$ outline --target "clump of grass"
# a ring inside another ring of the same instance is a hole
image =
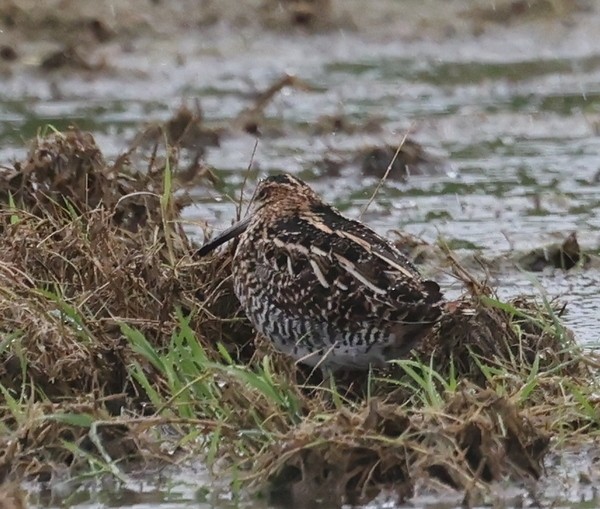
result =
[[[170,163],[143,173],[128,171],[123,157],[114,165],[107,164],[91,136],[82,132],[52,133],[35,141],[26,160],[0,175],[0,227],[3,233],[0,250],[0,378],[6,403],[0,410],[0,419],[6,432],[0,439],[8,442],[21,436],[46,437],[47,443],[19,442],[25,445],[2,458],[7,476],[12,470],[30,472],[30,465],[37,462],[40,471],[46,471],[55,463],[77,464],[73,450],[61,445],[65,440],[85,452],[100,452],[93,442],[81,449],[79,441],[89,435],[89,426],[75,425],[75,421],[42,422],[33,418],[20,419],[19,412],[26,416],[25,407],[45,413],[55,404],[59,406],[77,405],[82,396],[94,402],[93,422],[108,422],[126,412],[136,415],[149,397],[130,374],[129,366],[141,357],[129,346],[121,327],[136,327],[156,349],[164,348],[178,322],[177,309],[195,310],[193,326],[200,340],[208,344],[210,338],[218,338],[234,353],[249,335],[249,329],[233,318],[236,309],[226,277],[229,258],[199,262],[193,259],[194,250],[178,222],[180,202],[172,196],[175,191],[170,175],[175,169]],[[123,457],[131,455],[131,446],[120,449]],[[132,440],[132,433],[123,433],[123,441]],[[160,387],[158,373],[150,381]]]
[[[74,473],[109,474],[125,480],[129,468],[141,460],[163,458],[165,449],[178,452],[170,460],[201,452],[217,474],[228,473],[241,483],[288,499],[319,498],[330,504],[365,502],[384,488],[408,498],[419,480],[448,485],[470,493],[487,489],[490,482],[503,478],[539,477],[551,437],[569,443],[598,433],[595,360],[581,351],[560,321],[560,312],[546,301],[538,305],[524,299],[502,302],[447,255],[467,290],[411,358],[394,362],[386,371],[346,375],[326,385],[259,341],[241,314],[230,283],[231,250],[199,261],[179,222],[180,203],[174,198],[176,162],[170,153],[164,165],[142,174],[131,172],[124,157],[109,166],[89,134],[54,132],[36,141],[26,161],[0,177],[0,373],[0,450],[0,478],[31,474],[46,478],[57,464],[68,465]]]

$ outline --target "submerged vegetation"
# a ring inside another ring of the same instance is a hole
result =
[[[365,502],[385,490],[402,499],[412,496],[417,485],[457,488],[465,493],[465,503],[485,495],[493,480],[540,478],[546,453],[552,448],[587,440],[596,435],[600,424],[597,379],[598,359],[582,351],[560,321],[561,306],[519,298],[502,303],[489,287],[471,277],[448,250],[445,261],[466,291],[410,359],[394,361],[386,371],[347,374],[327,383],[276,353],[250,328],[233,295],[230,278],[231,248],[205,259],[195,256],[196,246],[186,237],[179,214],[186,201],[173,148],[160,157],[155,149],[144,172],[131,167],[132,152],[108,164],[89,133],[51,131],[35,140],[27,158],[0,175],[0,392],[0,476],[4,482],[50,479],[54,471],[67,467],[72,474],[109,474],[121,480],[148,462],[177,462],[198,455],[218,474],[285,501],[321,500],[331,504]]]

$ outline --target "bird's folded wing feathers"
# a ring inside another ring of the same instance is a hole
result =
[[[283,292],[297,292],[300,287],[312,288],[311,298],[316,299],[319,304],[326,305],[325,298],[342,303],[350,297],[354,300],[371,299],[383,306],[409,305],[427,300],[429,287],[423,281],[414,267],[400,252],[371,230],[357,222],[350,225],[337,224],[335,228],[318,218],[297,216],[282,220],[282,224],[275,224],[267,233],[268,257],[277,261],[279,289]],[[356,224],[364,227],[357,229]],[[353,231],[347,231],[351,226]]]

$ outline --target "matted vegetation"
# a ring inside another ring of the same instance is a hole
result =
[[[239,309],[230,282],[231,248],[199,260],[179,221],[184,196],[174,188],[177,177],[175,151],[164,160],[154,155],[143,173],[131,169],[127,153],[109,165],[88,133],[51,133],[34,141],[28,159],[3,172],[0,182],[0,392],[0,474],[3,480],[47,479],[55,468],[67,466],[75,473],[106,473],[122,478],[146,461],[179,461],[191,455],[201,456],[216,472],[287,500],[321,499],[329,503],[365,502],[385,488],[406,499],[419,481],[459,488],[469,496],[484,492],[494,480],[536,478],[543,474],[543,460],[552,443],[575,443],[597,433],[600,419],[597,394],[597,360],[577,347],[570,333],[560,324],[560,310],[543,300],[538,304],[523,298],[501,303],[486,286],[472,279],[447,252],[448,264],[465,284],[465,293],[411,358],[392,363],[386,372],[349,373],[334,382],[322,384],[317,375],[297,367],[256,336]]]

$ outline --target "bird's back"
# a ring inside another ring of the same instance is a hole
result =
[[[345,218],[330,206],[317,202],[308,207],[277,214],[269,212],[257,215],[243,235],[237,248],[234,266],[235,291],[255,327],[274,342],[279,349],[308,364],[335,367],[365,368],[406,353],[441,315],[442,296],[436,283],[423,280],[415,267],[399,250],[362,223]]]

